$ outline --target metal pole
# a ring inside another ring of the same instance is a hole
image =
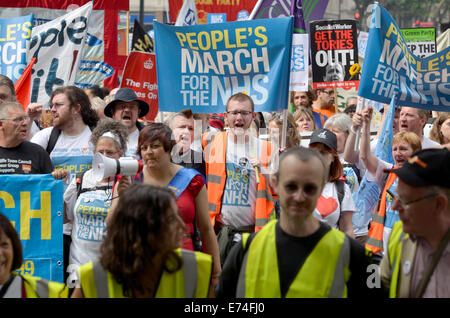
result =
[[[140,4],[139,19],[140,24],[144,27],[144,0],[140,0]]]

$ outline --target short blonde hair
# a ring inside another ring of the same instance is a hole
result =
[[[392,143],[393,145],[400,142],[405,142],[409,144],[413,150],[413,153],[422,149],[422,144],[420,138],[415,133],[406,131],[402,131],[395,134],[393,138]]]

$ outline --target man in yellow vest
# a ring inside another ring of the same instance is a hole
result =
[[[217,234],[222,264],[230,248],[242,233],[258,231],[266,224],[274,208],[274,198],[265,175],[272,172],[269,165],[272,155],[272,145],[268,142],[257,138],[251,134],[249,128],[256,116],[252,98],[244,93],[238,93],[228,99],[224,116],[229,128],[228,131],[218,132],[209,132],[202,135],[202,145],[205,157],[209,210],[211,221]]]
[[[400,220],[394,224],[389,240],[388,247],[381,262],[381,278],[383,283],[390,288],[390,297],[413,298],[450,298],[450,156],[450,152],[446,149],[424,149],[413,154],[401,168],[388,170],[398,175],[399,181],[396,195],[392,208],[398,211]]]
[[[279,197],[281,209],[280,219],[272,221],[257,233],[250,235],[244,235],[241,243],[234,246],[230,252],[223,268],[219,283],[214,290],[217,297],[277,298],[292,297],[296,298],[349,297],[374,297],[382,294],[381,286],[370,286],[368,280],[369,272],[376,270],[370,268],[370,259],[363,246],[340,231],[314,218],[313,213],[328,177],[324,160],[320,154],[312,149],[294,147],[281,154],[278,172],[270,179]]]

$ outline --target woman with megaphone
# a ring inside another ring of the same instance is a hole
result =
[[[181,241],[181,248],[188,250],[200,250],[211,255],[213,259],[213,275],[212,284],[216,285],[221,269],[219,251],[216,237],[210,221],[208,210],[207,193],[204,177],[194,169],[189,169],[173,163],[171,159],[172,148],[175,144],[171,129],[162,123],[152,123],[140,131],[138,142],[137,153],[144,162],[144,167],[138,178],[134,178],[134,182],[140,182],[147,184],[169,188],[174,191],[179,212],[186,226],[186,231]],[[114,199],[111,210],[107,217],[108,227],[115,211],[115,207],[125,189],[129,186],[131,179],[123,177],[114,190]],[[199,230],[202,244],[201,248],[195,244],[196,230],[197,225]]]
[[[76,273],[76,269],[80,266],[90,261],[96,261],[100,256],[100,247],[104,240],[106,233],[106,217],[110,209],[112,197],[115,174],[108,176],[98,178],[95,169],[90,169],[83,173],[80,173],[72,180],[64,194],[64,201],[66,205],[68,217],[73,223],[68,270],[70,274],[67,284],[71,287],[75,286],[77,280]],[[90,140],[94,150],[95,155],[101,154],[105,157],[117,160],[125,154],[126,150],[128,131],[126,127],[119,121],[110,119],[103,119],[92,132]]]

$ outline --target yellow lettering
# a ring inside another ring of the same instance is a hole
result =
[[[217,30],[212,30],[214,31],[211,31],[212,44],[212,48],[215,50],[217,49],[217,43],[222,41],[223,39],[223,33],[221,31]]]
[[[229,41],[228,30],[224,30],[224,34],[225,46],[227,48],[235,48],[236,46],[236,44],[230,44]]]
[[[4,201],[5,208],[15,208],[15,204],[14,199],[10,193],[4,191],[0,191],[0,199]]]
[[[241,40],[244,40],[248,37],[244,34],[245,35],[241,35],[241,32],[246,32],[247,29],[245,28],[239,28],[235,30],[236,34],[236,37],[237,47],[246,47],[249,45],[246,43],[242,43]]]
[[[196,34],[192,32],[191,33],[187,33],[186,35],[188,44],[189,44],[190,48],[197,50],[198,50],[198,47],[196,46],[195,45],[197,41],[197,39],[195,37]],[[194,39],[191,38],[194,37]]]
[[[422,68],[422,63],[419,59],[417,62],[417,71],[421,72],[425,72],[427,70],[423,69]]]
[[[439,70],[439,58],[437,57],[428,61],[428,70],[430,71],[434,71]]]
[[[389,28],[387,34],[386,32],[386,37],[388,37],[389,38],[391,34],[394,34],[398,36],[398,31],[394,24],[392,22]]]
[[[207,32],[203,31],[198,34],[198,44],[200,48],[200,49],[205,50],[209,50],[211,47],[211,41],[210,36]],[[202,39],[202,36],[206,41],[205,46],[204,43]]]
[[[27,39],[31,37],[31,22],[25,22],[22,26],[22,30],[24,33],[22,34],[22,38]]]
[[[16,38],[11,36],[15,33],[16,33],[14,29],[18,26],[15,24],[11,24],[7,25],[7,41],[11,41],[16,40]]]
[[[41,218],[41,240],[47,240],[51,239],[51,195],[49,191],[41,191],[41,210],[31,210],[30,192],[21,192],[20,195],[21,200],[20,207],[21,214],[20,223],[20,239],[25,240],[30,239],[30,218]]]
[[[176,34],[182,47],[184,47],[184,43],[186,42],[186,38],[184,34],[182,33],[176,32]]]
[[[261,46],[263,46],[267,44],[268,40],[267,36],[264,34],[262,34],[266,32],[266,28],[262,26],[259,26],[255,28],[255,36],[256,36],[261,39],[259,40],[255,40],[255,44]]]

